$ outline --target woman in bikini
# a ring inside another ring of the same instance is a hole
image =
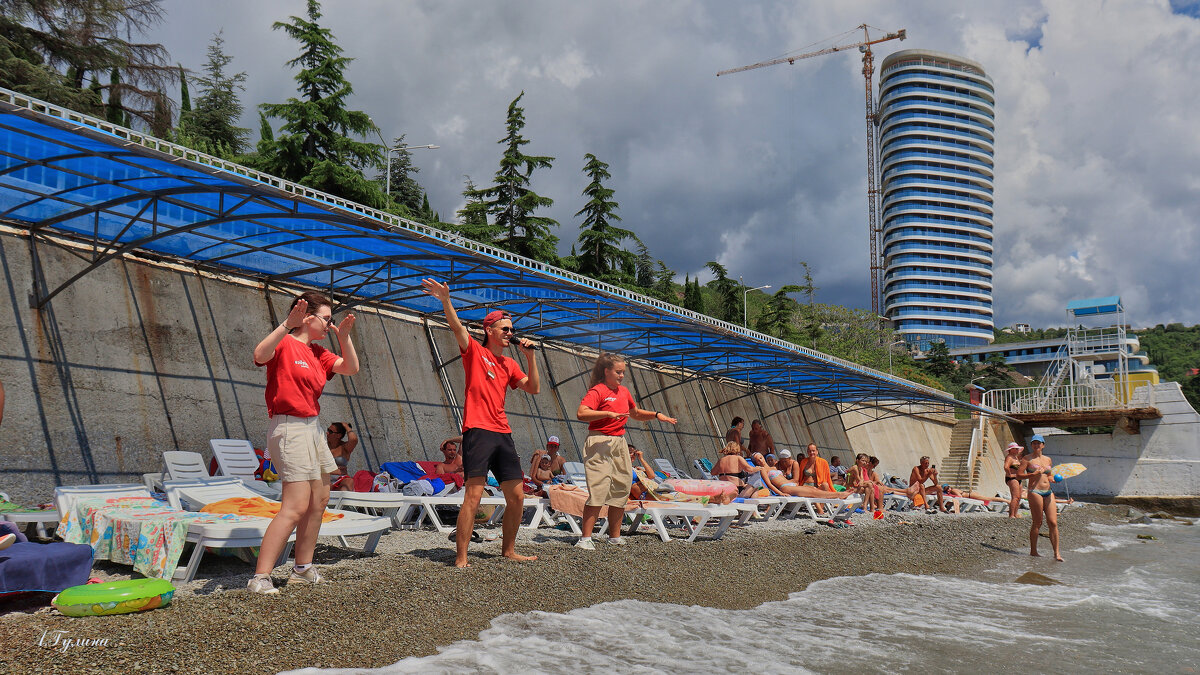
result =
[[[1042,454],[1045,439],[1040,435],[1034,435],[1030,444],[1030,451],[1022,462],[1017,475],[1018,480],[1028,480],[1028,500],[1032,517],[1030,533],[1030,556],[1039,557],[1037,549],[1040,528],[1044,517],[1048,525],[1049,535],[1056,561],[1063,562],[1059,547],[1059,537],[1055,496],[1051,488],[1052,482],[1051,458]]]
[[[756,472],[757,468],[747,462],[741,454],[742,450],[740,444],[730,441],[721,450],[722,456],[713,467],[712,475],[715,479],[731,482],[740,487],[744,486],[746,480],[751,473]]]
[[[790,469],[795,470],[799,467],[788,451],[787,456],[780,458],[775,468],[764,466],[759,466],[757,476],[760,482],[773,494],[780,496],[794,496],[825,499],[840,499],[844,497],[839,493],[820,490],[812,487],[800,485],[795,479],[790,479],[784,472]],[[756,463],[762,458],[761,454],[754,454]]]
[[[855,465],[850,468],[847,474],[846,482],[848,489],[861,495],[863,500],[863,506],[865,510],[882,512],[882,487],[877,485],[872,478],[873,474],[870,468],[870,457],[864,453],[859,453],[856,457]]]
[[[1005,481],[1010,492],[1009,507],[1009,518],[1018,518],[1020,501],[1022,497],[1021,482],[1017,477],[1020,469],[1021,461],[1019,454],[1025,448],[1012,441],[1007,447],[1007,454],[1004,461]]]
[[[330,474],[332,489],[351,489],[348,485],[344,486],[339,485],[344,479],[348,479],[348,462],[351,454],[359,442],[358,436],[351,428],[349,423],[339,422],[332,422],[326,431],[326,440],[338,469]]]

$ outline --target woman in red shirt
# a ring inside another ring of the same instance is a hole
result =
[[[312,565],[316,539],[330,491],[330,475],[338,469],[318,420],[320,408],[318,400],[326,383],[336,374],[353,375],[359,371],[358,358],[349,334],[356,317],[349,313],[339,325],[333,323],[330,300],[317,292],[307,292],[294,299],[286,320],[263,339],[254,350],[255,365],[267,367],[268,453],[283,483],[280,511],[265,531],[254,575],[247,586],[255,593],[278,593],[269,576],[292,531],[296,530],[295,565],[288,583],[315,584],[323,580]],[[331,332],[338,338],[341,357],[315,343]]]
[[[626,362],[619,355],[607,353],[598,357],[592,372],[590,386],[577,411],[577,419],[589,423],[589,432],[584,449],[585,467],[589,496],[585,504],[581,536],[575,546],[594,551],[592,532],[603,506],[608,506],[609,544],[625,544],[619,533],[632,484],[632,469],[628,447],[624,434],[627,421],[630,417],[640,421],[657,420],[674,424],[678,421],[661,413],[639,409],[627,388],[621,386],[626,370]]]

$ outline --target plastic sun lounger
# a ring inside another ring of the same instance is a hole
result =
[[[861,505],[861,498],[857,495],[851,495],[844,499],[834,499],[799,497],[809,517],[816,522],[830,522],[848,519],[855,509]],[[814,505],[821,504],[826,506],[828,512],[824,514],[818,513]]]
[[[421,507],[418,498],[400,493],[340,491],[330,491],[329,507],[335,509],[356,509],[372,515],[390,518],[393,527],[402,530],[415,515],[413,511],[419,511]]]
[[[170,504],[181,508],[185,506],[197,510],[207,504],[229,498],[243,498],[264,497],[249,488],[237,478],[228,477],[221,481],[212,479],[198,480],[165,481],[164,486]],[[382,534],[389,530],[391,525],[390,519],[358,513],[353,511],[329,510],[333,513],[342,514],[342,518],[321,524],[319,536],[336,536],[344,548],[353,548],[346,539],[350,536],[366,536],[367,540],[360,550],[366,553],[374,551]]]
[[[456,524],[445,525],[436,511],[438,506],[462,506],[464,496],[461,492],[453,495],[426,497],[410,497],[419,509],[415,517],[405,520],[404,526],[418,530],[427,519],[439,532],[446,533],[456,530]],[[544,524],[553,528],[555,524],[548,511],[549,499],[527,497],[523,502],[524,509],[533,509],[534,511],[529,523],[520,525],[522,529],[536,529]],[[480,502],[480,506],[492,506],[497,507],[487,522],[492,525],[500,519],[507,503],[503,496],[484,496]]]
[[[252,490],[270,499],[277,500],[281,497],[281,487],[277,485],[270,485],[256,478],[254,474],[260,467],[259,459],[249,441],[242,439],[210,439],[210,445],[220,471],[222,475],[239,478]]]
[[[739,526],[745,525],[752,520],[767,522],[777,519],[788,505],[788,498],[776,496],[769,497],[744,498],[740,503],[755,507],[753,512],[748,514],[743,513],[737,522]],[[737,506],[740,502],[734,502],[731,506]]]
[[[679,470],[668,460],[664,458],[654,458],[653,463],[657,470],[672,479],[691,479],[688,475]]]
[[[176,568],[172,576],[172,581],[181,580],[185,583],[193,580],[206,548],[252,548],[261,546],[262,538],[271,520],[263,518],[254,518],[247,522],[211,523],[190,523],[185,540],[193,544],[192,554],[186,566]],[[65,486],[55,488],[55,503],[63,513],[75,508],[76,501],[82,499],[113,499],[123,497],[151,497],[150,491],[143,485],[131,484],[113,484],[107,485]],[[288,539],[277,564],[285,563],[294,543],[294,535]]]
[[[587,488],[585,466],[580,462],[567,462],[562,466],[569,482],[575,486]]]
[[[691,505],[684,503],[670,503],[656,502],[651,505],[632,510],[627,510],[625,515],[632,519],[632,523],[628,528],[626,534],[633,534],[642,523],[641,515],[649,517],[658,536],[664,542],[672,541],[667,528],[669,524],[680,524],[688,533],[687,542],[694,542],[704,527],[711,522],[717,527],[716,532],[712,535],[712,540],[720,539],[741,513],[732,506]]]
[[[706,464],[707,460],[703,458],[693,460],[693,465],[704,480],[715,480],[711,473],[711,464]]]

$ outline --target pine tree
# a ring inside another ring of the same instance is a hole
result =
[[[238,90],[244,90],[245,72],[228,75],[225,68],[232,62],[232,58],[223,52],[223,35],[219,32],[213,36],[207,50],[208,60],[203,69],[206,74],[196,79],[204,91],[197,100],[194,109],[185,116],[181,116],[180,133],[180,142],[203,152],[228,158],[244,153],[248,148],[249,130],[235,125],[242,115],[243,107],[239,99]]]
[[[738,282],[728,278],[726,267],[714,261],[706,262],[706,267],[717,277],[706,285],[716,293],[716,304],[711,315],[715,318],[733,323],[740,323],[741,313],[741,300],[738,296],[740,289]]]
[[[461,221],[451,229],[473,240],[488,244],[493,244],[500,233],[499,228],[489,223],[488,218],[489,205],[483,198],[479,190],[469,176],[465,176],[465,188],[462,194],[466,199],[466,205],[456,213]]]
[[[387,176],[381,173],[377,180],[387,187],[390,182],[390,197],[397,204],[404,207],[407,217],[417,217],[421,210],[423,190],[414,177],[420,169],[413,165],[411,151],[406,149],[392,150],[392,156],[390,164],[390,181]],[[406,135],[401,135],[393,140],[392,148],[400,148],[404,146]]]
[[[593,154],[589,153],[584,156],[585,164],[583,171],[592,180],[582,193],[590,199],[575,215],[584,217],[578,238],[580,251],[579,258],[580,272],[598,279],[606,280],[621,266],[621,262],[627,253],[621,246],[624,240],[636,237],[632,231],[613,226],[610,221],[620,221],[621,217],[616,214],[619,204],[613,200],[613,190],[604,186],[604,181],[611,178],[607,164],[599,160]],[[641,274],[643,266],[639,266],[638,285],[648,287],[652,284],[653,268],[653,258],[644,266],[645,275]]]
[[[149,33],[165,16],[160,0],[5,0],[0,6],[0,82],[18,90],[34,92],[52,102],[85,112],[100,114],[113,123],[128,126],[136,119],[145,127],[153,126],[162,109],[172,110],[173,102],[162,92],[175,81],[176,69],[168,64],[167,50],[161,45],[131,42],[129,35]]]
[[[508,134],[498,142],[505,147],[493,185],[463,193],[469,200],[478,199],[487,205],[487,213],[491,215],[498,235],[493,241],[497,246],[532,259],[553,264],[558,262],[557,247],[558,238],[551,233],[551,228],[559,226],[556,220],[532,214],[536,209],[551,206],[554,200],[536,194],[530,187],[531,173],[538,168],[550,168],[555,157],[525,155],[520,148],[530,142],[522,136],[521,132],[525,125],[524,109],[517,105],[524,96],[523,90],[508,106],[506,126]]]
[[[758,317],[755,328],[758,331],[784,340],[795,341],[798,334],[795,325],[796,316],[799,310],[799,305],[794,301],[787,294],[802,292],[802,286],[788,284],[782,287],[773,294],[762,314]]]
[[[638,286],[649,289],[655,285],[657,276],[656,263],[647,246],[636,237],[631,234],[636,242],[638,251],[635,257],[635,261],[636,277],[635,282]],[[627,252],[622,250],[622,259],[626,259],[631,255]]]
[[[663,261],[657,260],[657,269],[654,273],[653,278],[653,283],[651,287],[651,295],[661,300],[675,304],[679,304],[679,299],[674,281],[675,272],[666,266]]]
[[[333,41],[332,32],[318,23],[322,15],[318,0],[307,0],[307,18],[292,16],[289,22],[276,22],[272,28],[283,30],[301,45],[301,55],[287,63],[300,69],[295,78],[302,98],[289,98],[285,103],[261,105],[268,117],[284,120],[278,135],[272,140],[259,141],[259,156],[255,162],[259,168],[275,175],[373,207],[384,207],[386,203],[378,184],[365,178],[361,171],[368,167],[381,168],[384,150],[380,145],[353,140],[349,135],[364,136],[379,131],[366,113],[348,109],[348,100],[354,91],[344,73],[352,59],[342,56],[343,49]]]

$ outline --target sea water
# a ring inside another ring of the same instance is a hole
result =
[[[924,673],[995,672],[1198,672],[1200,662],[1200,527],[1162,522],[1149,525],[1091,526],[1094,543],[1063,554],[1067,562],[1054,563],[1048,540],[1042,539],[1040,560],[1029,557],[1026,550],[1005,551],[996,567],[971,578],[901,574],[843,577],[818,582],[782,601],[766,602],[751,610],[728,610],[627,600],[605,603],[564,613],[536,612],[501,615],[479,637],[442,647],[436,655],[409,659],[375,670],[305,670],[300,673],[590,673],[797,673],[920,671]],[[1059,580],[1063,585],[1039,586],[1013,582],[1028,570]]]

